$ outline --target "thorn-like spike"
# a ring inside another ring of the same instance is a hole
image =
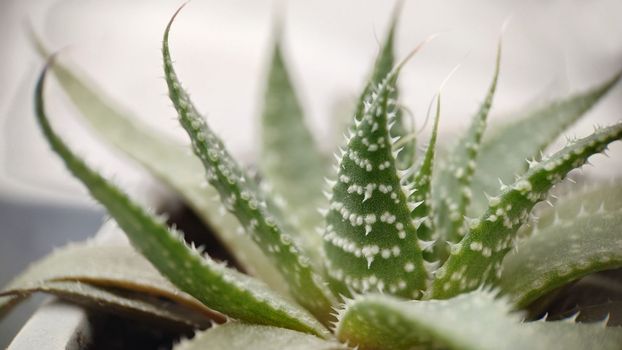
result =
[[[531,169],[535,167],[540,163],[534,159],[528,159],[526,160],[527,162],[530,170]]]
[[[411,212],[425,202],[423,201],[413,202],[409,201],[407,204],[409,209]]]
[[[435,240],[429,240],[427,241],[419,239],[418,241],[420,248],[424,251],[429,251],[435,245],[437,241]]]
[[[324,178],[324,179],[326,183],[331,188],[332,188],[336,185],[337,181],[336,180],[332,180],[328,178]]]
[[[604,214],[606,211],[605,207],[605,203],[604,201],[600,203],[598,209],[597,207],[596,213],[600,214]]]
[[[423,218],[417,218],[413,220],[413,225],[414,225],[416,229],[420,229],[418,228],[424,223],[427,218],[425,217],[421,217]]]
[[[371,267],[372,262],[374,261],[374,257],[372,256],[368,256],[366,257],[367,263],[367,268],[370,269]]]
[[[431,274],[438,270],[439,266],[440,268],[441,261],[432,261],[432,262],[423,260],[424,266],[426,270],[427,271]],[[426,292],[427,291],[424,291],[424,295]]]

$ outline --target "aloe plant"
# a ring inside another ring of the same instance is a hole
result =
[[[168,40],[177,11],[166,27],[162,50],[165,78],[170,98],[196,157],[187,157],[176,143],[158,135],[102,97],[95,88],[70,67],[49,60],[37,83],[35,97],[36,118],[52,149],[124,231],[134,248],[77,244],[62,249],[32,266],[0,293],[0,311],[4,312],[34,291],[44,291],[83,302],[103,304],[197,330],[198,335],[175,346],[180,349],[553,349],[618,349],[622,341],[622,328],[607,326],[607,321],[591,324],[562,321],[526,321],[524,309],[556,289],[594,272],[622,267],[622,187],[620,181],[601,183],[558,198],[553,209],[536,208],[572,170],[581,168],[592,155],[604,152],[609,144],[622,139],[622,123],[600,128],[587,137],[572,140],[563,148],[546,156],[548,143],[582,115],[619,81],[620,73],[599,87],[537,110],[493,131],[494,138],[483,135],[500,71],[501,47],[499,43],[491,86],[470,127],[449,153],[435,153],[442,104],[438,94],[434,124],[426,150],[420,155],[415,152],[417,142],[408,132],[398,100],[398,78],[406,61],[394,63],[395,17],[368,81],[361,94],[343,144],[336,152],[333,172],[307,127],[289,75],[280,36],[276,35],[262,116],[261,183],[245,171],[194,105],[175,72]],[[141,206],[79,157],[55,131],[46,114],[43,89],[50,70],[56,74],[61,86],[101,137],[144,165],[186,200],[229,249],[244,273],[215,260],[183,238],[183,232],[167,226],[165,219]],[[224,221],[219,219],[218,206],[208,200],[216,193],[228,213]],[[508,175],[517,175],[513,182],[482,192],[499,178],[507,182]],[[38,49],[45,57],[47,50],[37,38]],[[507,151],[510,143],[516,152]]]

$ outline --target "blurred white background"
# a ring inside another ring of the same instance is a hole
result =
[[[497,122],[535,101],[543,101],[587,88],[606,79],[622,68],[622,3],[618,0],[492,0],[488,1],[406,0],[398,29],[398,57],[402,57],[430,34],[441,32],[405,69],[401,79],[403,101],[422,123],[431,98],[446,75],[458,62],[463,64],[444,89],[441,126],[445,139],[464,127],[482,99],[491,78],[497,38],[504,20],[512,16],[505,35],[500,81],[491,117]],[[310,123],[323,147],[328,150],[333,133],[331,119],[337,106],[359,94],[386,28],[394,2],[384,0],[294,1],[242,0],[218,1],[193,0],[180,14],[172,32],[172,50],[179,76],[213,126],[237,156],[251,159],[256,150],[256,122],[274,15],[280,11],[285,13],[285,39],[287,59]],[[42,65],[26,39],[25,24],[28,20],[54,50],[69,46],[61,55],[78,65],[112,97],[162,131],[184,139],[168,100],[162,75],[160,49],[162,30],[181,1],[115,0],[2,0],[0,7],[0,82],[0,200],[94,208],[79,184],[71,178],[45,144],[35,124],[31,104],[34,81]],[[131,188],[142,181],[142,174],[93,141],[87,129],[76,123],[76,113],[53,83],[47,89],[48,106],[55,124],[93,163]],[[592,131],[592,124],[609,124],[622,119],[622,86],[618,86],[568,133],[580,136]],[[621,173],[622,149],[619,143],[613,146],[610,160],[595,159],[602,177]],[[1,246],[21,238],[13,231],[0,227]],[[0,266],[14,263],[4,257]]]
[[[491,78],[496,42],[504,20],[512,16],[504,38],[504,48],[499,90],[495,98],[492,120],[498,120],[534,101],[540,101],[584,89],[609,77],[622,67],[622,2],[617,0],[479,1],[406,1],[398,31],[398,53],[402,56],[430,34],[441,32],[440,36],[423,50],[406,68],[401,81],[404,102],[422,123],[430,100],[443,79],[457,63],[463,64],[444,89],[442,125],[445,135],[464,126],[482,98]],[[179,75],[210,122],[236,154],[248,157],[255,149],[255,126],[270,38],[271,24],[278,9],[285,13],[287,57],[301,98],[320,143],[331,133],[331,115],[337,103],[354,97],[364,82],[386,28],[393,4],[383,0],[349,1],[197,1],[192,2],[183,10],[172,32],[172,50]],[[181,1],[119,1],[115,0],[5,1],[0,5],[2,38],[0,109],[0,194],[81,200],[84,191],[71,179],[45,146],[32,118],[31,105],[33,82],[41,64],[25,38],[24,24],[29,20],[52,48],[67,48],[61,55],[74,62],[123,105],[165,132],[183,137],[175,121],[162,78],[160,47],[163,27]],[[50,84],[48,99],[53,118],[67,135],[77,142],[85,154],[95,154],[101,165],[119,166],[91,141],[87,131],[76,125],[74,112],[57,88]],[[622,109],[622,85],[618,87],[569,133],[583,135],[596,123],[606,124],[620,120]],[[609,169],[621,162],[609,161],[605,166]]]

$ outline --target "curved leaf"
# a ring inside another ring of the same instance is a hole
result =
[[[207,179],[217,190],[225,207],[236,216],[247,232],[279,270],[288,283],[292,296],[323,322],[327,322],[332,307],[332,294],[324,284],[320,275],[315,271],[308,257],[304,254],[294,236],[284,230],[284,225],[280,222],[278,213],[272,212],[263,196],[252,179],[248,177],[229,153],[220,139],[208,126],[204,118],[199,114],[180,84],[174,70],[168,44],[169,33],[178,10],[166,27],[163,42],[163,56],[165,76],[169,91],[169,96],[178,113],[180,122],[192,140],[193,151],[203,163]]]
[[[470,215],[478,216],[486,209],[487,199],[484,194],[495,195],[499,194],[499,179],[506,183],[511,183],[516,175],[521,175],[527,168],[527,160],[536,158],[567,128],[580,118],[606,94],[621,79],[622,71],[605,82],[586,91],[562,100],[555,101],[540,108],[532,110],[521,116],[516,120],[493,129],[483,140],[475,168],[476,170],[472,181],[471,190],[473,195],[471,207],[469,211]]]
[[[240,323],[226,323],[228,324],[216,326],[206,331],[199,333],[192,339],[188,340],[184,340],[173,349],[178,350],[228,350],[232,349],[241,350],[253,350],[257,349],[268,350],[333,350],[346,349],[346,347],[334,341],[325,340],[311,335],[281,328],[266,326],[252,325]]]
[[[203,329],[209,327],[211,323],[210,319],[186,308],[182,308],[177,305],[165,300],[147,297],[141,292],[129,292],[125,290],[113,289],[76,281],[65,281],[43,280],[24,287],[19,287],[4,290],[0,295],[0,317],[13,306],[23,301],[35,292],[44,292],[92,308],[97,308],[107,312],[121,313],[148,320],[152,322],[165,322],[183,328],[199,328]]]
[[[527,220],[529,214],[536,203],[545,199],[550,189],[564,178],[570,171],[583,165],[591,155],[601,152],[611,143],[622,138],[622,122],[613,126],[597,130],[592,135],[571,143],[560,151],[538,164],[533,164],[531,169],[511,186],[505,188],[500,197],[490,197],[488,210],[479,218],[469,222],[470,228],[467,235],[451,249],[451,255],[442,267],[436,273],[432,289],[431,298],[448,298],[475,288],[500,276],[502,259],[512,247],[518,230]]]
[[[115,147],[142,165],[152,174],[179,194],[223,243],[246,272],[260,278],[274,289],[287,296],[285,283],[278,272],[250,238],[237,234],[241,228],[236,218],[228,213],[222,214],[222,203],[213,199],[218,193],[205,183],[201,162],[187,152],[185,146],[158,132],[135,116],[119,108],[97,87],[74,68],[57,62],[52,69],[61,87],[80,112],[80,116],[91,126],[93,131],[107,143]],[[49,56],[49,52],[36,34],[31,32],[31,38],[40,55],[45,58]]]
[[[526,349],[543,350],[556,349],[577,350],[600,349],[619,349],[619,345],[622,340],[622,328],[607,328],[600,324],[595,325],[552,322],[520,323],[520,315],[510,313],[510,305],[502,300],[495,300],[491,293],[472,292],[447,300],[411,301],[400,300],[389,296],[372,294],[359,297],[349,302],[340,314],[336,332],[339,339],[363,350],[370,349],[402,350],[413,349],[484,350],[522,350]]]
[[[47,66],[37,83],[35,99],[36,114],[42,131],[51,147],[62,159],[71,173],[84,183],[93,197],[101,203],[124,231],[136,249],[140,252],[165,276],[174,284],[212,309],[232,317],[251,322],[280,326],[320,335],[324,335],[328,332],[306,311],[287,301],[267,288],[264,284],[214,261],[186,245],[181,233],[167,228],[164,223],[132,201],[118,188],[93,170],[81,159],[74,154],[52,129],[45,114],[43,98],[43,89],[47,70]]]
[[[52,282],[79,282],[105,288],[115,288],[157,297],[163,297],[171,300],[208,319],[219,321],[224,321],[222,315],[217,314],[189,295],[181,291],[164,278],[150,263],[128,246],[116,245],[72,244],[57,250],[32,265],[23,273],[17,277],[1,291],[0,295],[16,294],[29,290],[49,290],[54,291],[58,288]]]
[[[585,194],[571,196],[560,201],[555,209],[551,208],[542,212],[540,218],[548,224],[538,226],[530,237],[518,244],[517,251],[510,254],[503,261],[501,277],[497,285],[508,295],[518,307],[525,307],[538,298],[555,289],[588,274],[603,270],[622,267],[622,183],[618,182],[612,185],[600,187]],[[600,206],[590,202],[591,197],[601,197]]]

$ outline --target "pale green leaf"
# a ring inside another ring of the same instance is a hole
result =
[[[305,123],[302,109],[298,101],[285,64],[280,41],[280,32],[278,32],[273,52],[272,63],[269,71],[261,123],[261,148],[260,169],[265,178],[263,179],[275,198],[275,203],[282,211],[287,213],[289,221],[297,228],[306,253],[312,257],[316,265],[320,266],[321,236],[316,231],[323,223],[323,219],[317,208],[326,206],[322,191],[327,168],[325,160],[318,150],[311,134]]]
[[[227,323],[196,334],[194,338],[188,340],[184,340],[173,349],[178,350],[253,350],[257,349],[266,350],[333,350],[346,349],[346,347],[335,341],[326,340],[307,334],[276,327],[246,324],[242,323]]]
[[[411,211],[411,216],[415,221],[420,223],[417,229],[417,235],[419,239],[427,241],[437,240],[438,236],[434,232],[434,224],[432,220],[432,206],[431,187],[433,175],[437,136],[440,117],[440,94],[437,98],[437,110],[431,137],[419,169],[413,174],[412,179],[407,185],[414,191],[409,197],[409,201],[413,203],[418,203],[415,209]]]
[[[564,99],[555,101],[536,109],[532,109],[523,115],[505,124],[492,129],[483,140],[476,163],[474,176],[472,180],[471,191],[473,196],[471,207],[469,211],[470,215],[479,216],[485,209],[488,203],[484,194],[495,195],[499,193],[499,179],[505,183],[513,183],[515,175],[521,175],[527,168],[527,160],[535,159],[566,129],[579,119],[609,91],[616,85],[622,75],[621,72],[605,82],[586,91]]]
[[[511,186],[506,186],[498,197],[489,197],[489,207],[479,219],[469,220],[468,233],[462,240],[451,248],[451,254],[443,266],[436,272],[431,294],[432,298],[449,298],[463,292],[471,290],[500,276],[502,259],[513,246],[517,231],[527,220],[529,214],[536,203],[545,199],[551,187],[560,182],[571,170],[581,167],[591,155],[601,152],[611,143],[622,138],[622,122],[613,126],[597,130],[591,135],[571,143],[555,154],[539,163],[533,163],[531,169]]]
[[[457,296],[449,300],[407,301],[394,298],[389,296],[372,294],[358,297],[347,304],[340,314],[336,332],[339,339],[363,350],[372,349],[398,350],[417,349],[478,350],[522,350],[527,349],[538,350],[561,349],[570,350],[609,349],[619,349],[619,345],[622,340],[622,328],[606,328],[602,324],[588,325],[558,322],[521,323],[520,315],[511,313],[509,304],[503,300],[495,300],[492,294],[481,292],[473,292]]]
[[[158,132],[135,116],[119,107],[96,86],[75,68],[58,62],[53,67],[53,71],[61,87],[80,112],[80,116],[87,122],[101,139],[123,152],[146,168],[151,173],[178,193],[222,242],[236,260],[249,274],[259,277],[274,289],[286,295],[287,291],[283,279],[261,251],[250,238],[237,234],[240,226],[236,219],[228,213],[222,214],[220,201],[212,199],[218,195],[216,191],[205,183],[201,162],[186,151],[186,146]],[[31,33],[33,43],[40,55],[45,58],[50,54],[39,37]]]
[[[109,213],[124,231],[136,249],[140,252],[157,268],[159,272],[179,288],[197,299],[210,308],[232,317],[251,322],[285,327],[324,336],[328,331],[303,309],[283,299],[262,283],[212,260],[195,249],[187,246],[180,232],[168,229],[162,220],[155,217],[136,204],[118,188],[93,170],[80,158],[75,155],[54,131],[46,118],[43,99],[43,89],[47,70],[47,66],[37,83],[35,99],[35,105],[38,122],[51,148],[60,156],[71,173],[84,183],[93,197],[106,207]]]
[[[114,245],[97,245],[88,243],[84,244],[72,244],[57,250],[32,265],[24,272],[15,278],[0,294],[14,294],[26,290],[40,290],[47,287],[54,290],[50,283],[56,281],[69,281],[80,282],[108,288],[115,288],[157,297],[163,297],[171,300],[208,319],[223,320],[222,316],[215,313],[191,296],[181,291],[166,279],[143,257],[136,252],[130,246]]]
[[[463,226],[464,219],[471,196],[470,186],[475,167],[481,140],[486,127],[488,115],[492,104],[498,81],[501,56],[501,43],[499,42],[497,52],[495,68],[492,81],[484,101],[473,118],[469,128],[452,149],[440,166],[435,176],[433,195],[434,201],[434,226],[438,237],[443,243],[440,247],[445,248],[449,246],[444,241],[456,242],[466,233]]]
[[[600,186],[586,193],[571,195],[560,200],[556,207],[547,209],[540,213],[541,224],[530,232],[531,236],[519,243],[516,251],[509,254],[503,261],[502,272],[498,285],[513,301],[519,307],[525,307],[538,298],[553,290],[588,274],[603,270],[622,267],[622,185],[619,181],[609,185]],[[595,197],[601,200],[594,201]]]
[[[99,309],[106,312],[112,312],[147,320],[151,322],[163,322],[173,326],[185,328],[206,328],[211,325],[211,320],[203,315],[198,314],[188,309],[160,298],[154,298],[140,292],[108,288],[78,281],[50,280],[43,280],[36,283],[31,283],[26,287],[15,287],[11,289],[7,289],[0,293],[0,318],[14,306],[28,298],[32,293],[42,292],[92,308]]]

